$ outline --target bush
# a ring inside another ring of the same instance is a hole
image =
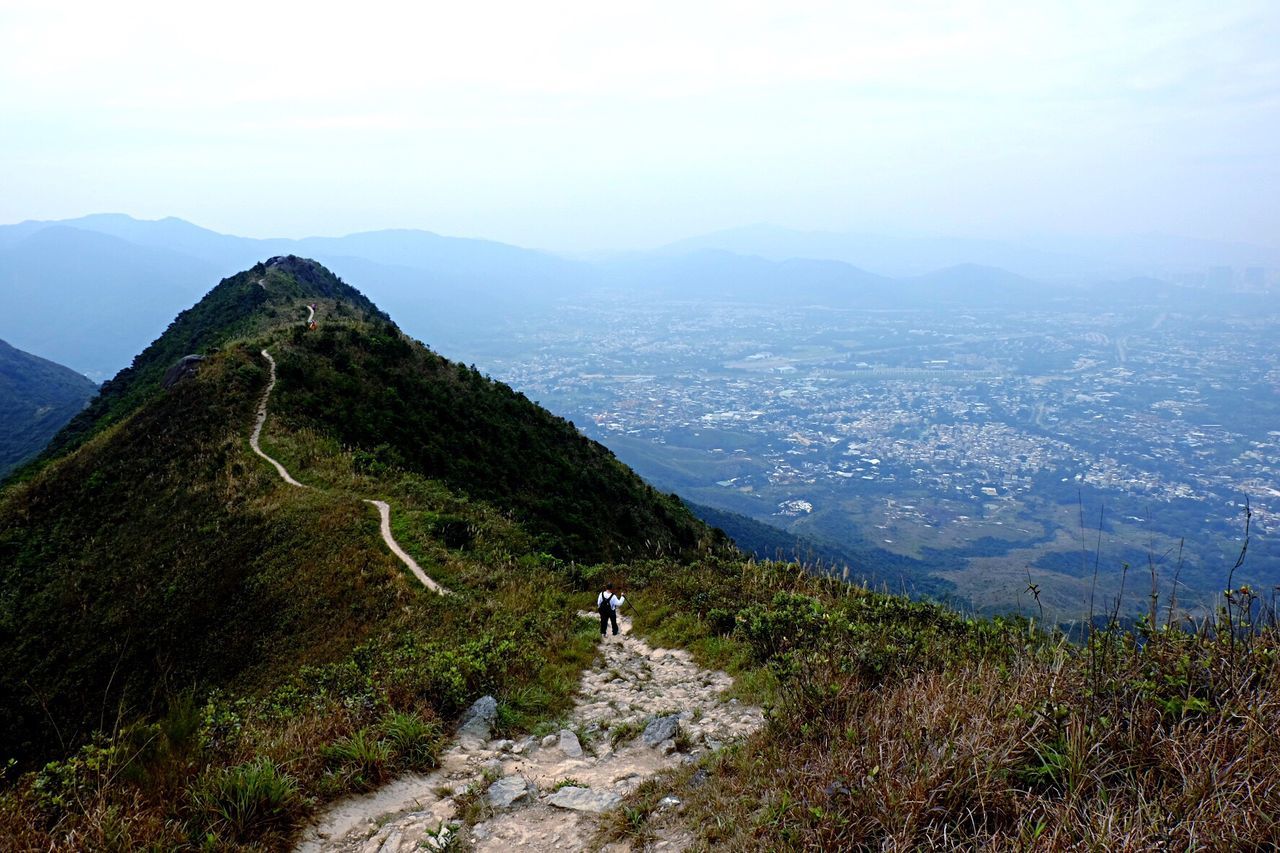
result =
[[[376,738],[366,729],[360,729],[350,736],[343,738],[323,749],[323,756],[343,774],[353,788],[360,790],[375,787],[387,778],[392,756],[392,748],[388,743]]]
[[[417,714],[392,712],[380,723],[385,741],[394,752],[398,763],[405,768],[416,769],[428,769],[435,766],[437,750],[442,736],[441,726],[434,721],[427,721]]]
[[[215,836],[238,842],[252,841],[274,831],[284,830],[304,803],[296,781],[267,758],[260,758],[252,762],[208,772],[198,778],[190,790],[190,800],[196,823]]]

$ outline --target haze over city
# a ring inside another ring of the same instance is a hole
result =
[[[1154,232],[1275,246],[1280,228],[1280,58],[1280,16],[1271,2],[1126,2],[1029,4],[1014,2],[871,4],[656,3],[627,9],[593,3],[420,5],[376,2],[339,13],[309,4],[228,2],[206,10],[171,3],[9,2],[0,9],[0,220],[57,219],[113,210],[144,218],[179,216],[216,230],[256,237],[326,235],[401,226],[567,251],[649,248],[699,233],[764,221],[796,229],[1018,238],[1034,235],[1127,235]]]

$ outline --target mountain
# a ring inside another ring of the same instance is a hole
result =
[[[490,241],[447,237],[424,231],[394,230],[302,239],[253,239],[221,234],[175,218],[145,221],[118,214],[97,214],[76,219],[0,226],[0,281],[4,294],[4,311],[0,311],[0,335],[99,378],[112,375],[182,307],[198,297],[207,281],[230,275],[264,257],[293,254],[314,257],[341,275],[360,280],[370,293],[397,312],[417,334],[439,341],[460,341],[480,322],[579,293],[591,277],[588,266],[549,254]]]
[[[111,714],[126,719],[166,705],[181,687],[277,685],[288,673],[350,653],[359,642],[401,643],[501,622],[501,632],[572,629],[572,613],[527,619],[515,615],[549,595],[563,595],[568,567],[584,562],[666,556],[682,559],[728,547],[672,497],[656,493],[601,446],[515,392],[410,340],[372,302],[314,261],[280,256],[224,280],[177,318],[59,434],[20,482],[0,494],[0,744],[10,756],[48,756],[51,743],[80,743]],[[389,502],[396,535],[429,573],[457,592],[444,600],[423,591],[379,540],[377,516],[364,501],[376,498]],[[250,450],[248,439],[257,405],[271,386],[264,445],[309,487],[292,488]],[[526,675],[484,673],[485,679],[533,678],[544,659],[536,659]],[[465,694],[470,677],[460,675],[443,697]],[[277,384],[270,386],[264,348],[275,358]],[[319,327],[307,330],[312,304]],[[405,608],[428,594],[424,609]]]
[[[901,289],[898,282],[872,274],[846,263],[826,260],[795,259],[774,261],[752,255],[716,250],[698,250],[686,254],[645,256],[612,261],[603,266],[603,280],[608,288],[638,298],[656,298],[698,301],[739,301],[786,304],[831,303],[842,305],[875,306],[895,302]]]
[[[675,254],[711,249],[751,254],[778,261],[798,258],[836,260],[856,265],[887,277],[909,277],[922,275],[938,269],[965,264],[1007,268],[1030,277],[1059,278],[1085,274],[1091,267],[1087,258],[1003,241],[915,236],[898,236],[795,230],[764,224],[733,228],[681,240],[661,248],[659,252]]]
[[[924,236],[903,236],[795,230],[764,224],[727,229],[678,241],[658,250],[672,255],[710,249],[752,254],[775,260],[798,258],[841,260],[886,276],[913,277],[938,269],[965,264],[1004,268],[1030,278],[1081,282],[1144,275],[1179,273],[1216,266],[1239,267],[1280,267],[1280,248],[1153,234],[1124,237],[1026,237],[1013,240],[996,240]]]
[[[198,298],[216,274],[208,262],[167,250],[140,246],[114,236],[55,225],[34,232],[0,250],[0,291],[4,309],[0,313],[0,336],[22,349],[37,352],[95,378],[111,375],[137,351],[139,344],[155,338],[178,310]]]
[[[701,849],[983,849],[1008,846],[1269,849],[1280,830],[1278,650],[1274,609],[1257,589],[1242,585],[1189,631],[1153,564],[1151,612],[1126,636],[1106,618],[1077,645],[1020,616],[986,618],[857,586],[794,564],[742,559],[673,497],[656,493],[599,446],[512,390],[409,339],[374,303],[314,262],[285,255],[226,278],[178,318],[0,496],[0,849],[295,850],[306,821],[328,804],[400,780],[387,797],[358,800],[362,847],[388,850],[501,841],[516,818],[497,795],[516,787],[540,841],[573,837],[619,848],[670,837]],[[582,612],[606,581],[626,588],[631,637],[604,640]],[[600,818],[551,811],[589,797],[608,809]],[[520,775],[542,766],[536,790]],[[654,749],[644,732],[670,734]]]
[[[83,409],[98,388],[86,377],[58,364],[19,350],[0,340],[0,480],[18,464],[41,451],[52,437],[76,414]]]

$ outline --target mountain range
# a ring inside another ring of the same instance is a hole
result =
[[[1044,306],[1083,287],[1104,287],[1111,296],[1130,289],[1196,305],[1212,305],[1216,293],[1133,276],[1155,268],[1144,260],[1166,250],[1192,265],[1209,262],[1280,265],[1275,253],[1253,247],[1158,239],[1095,246],[1097,261],[1081,252],[1071,255],[977,241],[917,241],[794,232],[762,226],[709,235],[648,252],[575,259],[490,241],[447,237],[423,231],[395,230],[299,239],[253,239],[220,234],[174,218],[146,221],[104,213],[70,220],[0,226],[0,336],[22,349],[65,364],[95,379],[105,379],[126,365],[130,357],[162,332],[168,319],[203,293],[207,281],[232,274],[264,257],[291,254],[313,257],[346,278],[357,280],[413,334],[446,349],[461,348],[480,331],[499,329],[506,318],[599,293],[637,299],[665,298],[806,303],[836,307],[892,308],[930,306],[942,301],[970,307],[1013,304]]]
[[[753,254],[769,259],[816,258],[845,261],[886,276],[913,277],[949,267],[969,264],[1007,269],[1025,277],[1053,281],[1078,282],[1184,273],[1218,266],[1280,268],[1280,248],[1155,234],[1110,238],[1028,236],[1014,241],[921,236],[897,236],[798,230],[760,224],[719,231],[671,243],[658,251],[676,255],[707,249]]]

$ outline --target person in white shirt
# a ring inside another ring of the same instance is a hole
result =
[[[602,637],[606,635],[608,625],[612,623],[612,631],[615,636],[619,634],[616,609],[625,602],[625,598],[614,594],[611,585],[607,585],[597,598],[597,608],[600,618],[600,628]]]

